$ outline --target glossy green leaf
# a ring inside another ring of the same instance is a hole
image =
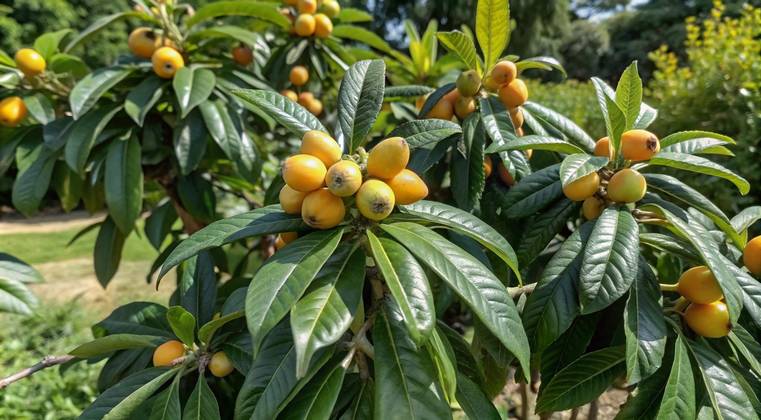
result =
[[[450,178],[452,194],[458,207],[466,211],[471,211],[477,206],[484,188],[486,178],[483,165],[486,134],[478,113],[473,113],[464,120],[462,140],[452,155],[452,160],[450,166]]]
[[[289,312],[291,308],[302,296],[319,271],[336,249],[343,233],[343,228],[312,233],[295,241],[274,255],[258,270],[251,283],[246,298],[246,317],[255,355],[267,333]]]
[[[23,100],[29,114],[38,122],[45,125],[55,120],[55,110],[51,101],[45,96],[41,94],[36,94],[23,97]]]
[[[626,353],[627,379],[629,384],[635,384],[648,377],[660,368],[666,348],[667,329],[664,321],[662,299],[657,278],[645,259],[640,259],[638,267],[638,275],[631,288],[624,312],[624,329],[626,340]]]
[[[381,228],[407,247],[420,261],[436,273],[470,308],[491,333],[519,360],[525,374],[528,375],[528,342],[515,306],[506,289],[490,270],[475,258],[430,229],[414,223],[401,222],[381,225]]]
[[[171,328],[174,333],[186,346],[190,347],[194,346],[195,336],[196,318],[184,308],[180,306],[171,306],[167,312],[167,319]]]
[[[147,115],[159,101],[164,91],[164,81],[156,76],[150,76],[145,79],[128,93],[124,103],[124,109],[128,116],[130,116],[135,123],[142,127]]]
[[[94,250],[94,265],[96,277],[101,285],[105,288],[118,270],[121,259],[121,254],[126,237],[117,227],[113,220],[109,217],[104,221],[99,230],[96,239]]]
[[[306,293],[290,310],[291,315],[290,320],[297,357],[296,371],[298,377],[305,377],[312,358],[316,351],[336,343],[349,328],[360,304],[365,277],[365,253],[360,249],[354,249],[351,243],[341,245],[322,268]]]
[[[280,418],[287,420],[297,420],[326,419],[330,418],[342,387],[346,373],[346,368],[340,365],[328,369],[328,365],[307,385],[306,389],[297,396],[283,413]]]
[[[372,21],[372,16],[366,12],[362,10],[354,8],[347,7],[342,9],[337,17],[337,20],[344,23],[355,23],[368,22]]]
[[[157,336],[148,335],[126,334],[113,334],[98,338],[91,341],[80,345],[69,352],[70,355],[82,358],[88,358],[114,352],[119,350],[145,348],[146,347],[154,347],[159,345],[166,341],[166,338]]]
[[[157,396],[152,406],[150,420],[175,420],[181,418],[181,406],[179,393],[180,381],[182,378],[182,374],[177,374],[175,378],[167,389]]]
[[[77,83],[72,90],[69,96],[70,105],[74,118],[78,119],[90,110],[103,95],[135,71],[134,67],[115,66],[106,68],[99,69],[88,75]]]
[[[731,225],[735,231],[741,233],[747,230],[751,226],[761,219],[761,206],[752,206],[746,208],[742,210],[731,219]]]
[[[516,65],[520,74],[527,69],[538,69],[547,71],[556,70],[562,74],[563,78],[567,78],[567,72],[559,61],[555,58],[547,56],[538,56],[521,59]]]
[[[204,157],[206,151],[208,134],[202,118],[199,112],[193,111],[189,117],[181,121],[178,125],[174,127],[173,138],[173,147],[180,169],[182,175],[188,175],[197,168]]]
[[[289,215],[282,212],[279,205],[272,205],[214,222],[195,233],[185,240],[171,253],[162,266],[159,277],[163,277],[170,270],[183,261],[197,254],[201,251],[217,247],[242,239],[254,236],[301,230],[303,222],[300,216]]]
[[[207,68],[193,67],[183,67],[177,71],[172,82],[176,97],[181,113],[181,118],[186,118],[189,113],[201,103],[207,100],[211,94],[216,84],[216,79],[213,72]]]
[[[521,137],[501,145],[493,144],[487,148],[486,153],[494,153],[515,150],[545,150],[568,154],[575,154],[584,153],[583,149],[564,140],[545,136],[530,135]]]
[[[259,160],[259,152],[255,144],[246,134],[239,119],[234,118],[234,112],[232,108],[221,100],[203,102],[199,107],[208,131],[211,136],[220,147],[228,158],[235,164],[238,172],[242,177],[250,182],[255,182],[260,178],[261,164]]]
[[[125,139],[118,139],[111,142],[107,151],[105,167],[105,199],[109,209],[109,213],[119,229],[126,235],[133,230],[136,221],[139,217],[142,209],[143,187],[143,177],[141,157],[141,145],[137,138],[131,136]]]
[[[591,156],[587,154],[574,154],[566,157],[561,164],[559,172],[562,183],[564,187],[576,180],[599,170],[607,165],[610,160],[606,157]]]
[[[479,242],[505,262],[513,271],[517,278],[521,278],[515,253],[507,240],[492,227],[477,217],[460,209],[443,203],[422,200],[413,204],[398,207],[404,215],[413,216],[419,220],[425,220],[467,236]]]
[[[619,375],[623,373],[625,368],[625,353],[623,347],[608,347],[587,354],[576,360],[556,374],[549,383],[543,385],[536,407],[537,412],[561,411],[583,405],[595,399],[607,389]]]
[[[483,70],[483,66],[477,53],[475,45],[471,37],[460,31],[455,30],[450,32],[439,32],[437,35],[439,42],[451,52],[455,54],[466,66],[467,68],[477,70],[480,74]]]
[[[541,353],[540,362],[540,373],[545,383],[549,383],[555,375],[571,363],[584,355],[594,336],[600,322],[600,313],[577,317],[569,328],[556,340]]]
[[[669,135],[660,140],[661,147],[663,151],[675,145],[692,140],[701,139],[714,139],[720,141],[725,144],[735,144],[735,141],[731,137],[716,133],[704,131],[681,131]]]
[[[546,265],[533,292],[529,294],[522,313],[523,323],[534,353],[540,353],[563,334],[571,325],[579,312],[577,285],[585,246],[588,240],[594,225],[590,222],[583,225],[564,241],[560,248]]]
[[[486,69],[491,68],[500,58],[508,43],[510,35],[510,17],[509,2],[506,0],[481,0],[477,3],[476,20],[476,36],[484,56]]]
[[[481,115],[481,120],[485,130],[491,140],[494,147],[505,146],[519,139],[515,134],[515,130],[506,108],[497,97],[489,96],[491,97],[479,99]],[[502,163],[511,175],[517,179],[530,175],[530,169],[523,153],[516,150],[512,150],[498,153]]]
[[[516,253],[519,262],[521,266],[527,266],[533,262],[551,242],[554,237],[564,229],[570,217],[574,217],[579,213],[580,203],[573,202],[567,199],[562,198],[537,216],[526,220],[527,225],[521,237]]]
[[[701,137],[687,140],[660,149],[665,152],[671,152],[693,154],[716,154],[733,156],[733,153],[727,148],[723,146],[729,144],[729,143],[718,139],[705,137]]]
[[[557,112],[534,102],[529,101],[522,106],[531,113],[534,117],[539,117],[566,136],[573,143],[590,153],[594,150],[595,143],[594,139],[587,134],[584,130],[568,118]]]
[[[274,24],[284,29],[288,28],[292,25],[290,21],[277,11],[279,6],[270,2],[258,1],[250,1],[242,2],[234,1],[219,1],[205,5],[197,10],[185,23],[189,27],[220,17],[227,16],[239,16],[255,18]]]
[[[717,419],[759,419],[758,414],[754,410],[749,399],[727,361],[703,340],[697,342],[687,341],[687,346],[691,351],[701,374],[707,395]]]
[[[457,401],[469,419],[497,420],[501,419],[499,413],[494,405],[478,385],[465,375],[457,374]]]
[[[397,308],[386,304],[376,318],[373,330],[375,355],[374,364],[375,381],[374,418],[383,419],[442,419],[451,418],[451,412],[437,383],[433,364],[425,352],[420,352],[408,334]]]
[[[90,152],[98,137],[117,113],[121,110],[121,106],[108,106],[100,108],[88,113],[73,123],[71,127],[66,130],[64,155],[66,162],[72,170],[80,174],[83,174]]]
[[[235,311],[212,320],[203,325],[198,332],[198,338],[201,343],[208,344],[211,340],[215,332],[227,324],[245,316],[244,311]]]
[[[684,338],[680,334],[675,341],[673,362],[671,368],[671,372],[668,378],[663,395],[657,417],[658,420],[671,420],[690,419],[695,418],[696,411],[695,402],[695,382],[688,350],[684,342]]]
[[[215,420],[220,419],[219,407],[216,398],[205,379],[204,375],[200,375],[194,389],[187,401],[184,409],[182,418],[190,420]]]
[[[386,99],[391,98],[410,98],[428,95],[435,90],[430,87],[422,85],[402,85],[400,86],[390,86],[386,88],[384,92],[384,96]]]
[[[636,60],[621,74],[616,90],[615,100],[619,108],[624,114],[626,123],[625,130],[629,130],[633,128],[636,121],[639,115],[642,102],[642,96],[643,94],[642,81],[639,76]]]
[[[84,42],[89,39],[103,29],[117,21],[132,17],[140,17],[144,14],[133,11],[121,12],[101,17],[96,20],[81,32],[68,42],[63,51],[67,53]]]
[[[11,195],[13,207],[26,216],[31,216],[37,212],[41,202],[48,190],[55,164],[57,154],[50,150],[42,142],[32,149],[28,157],[27,164],[22,165],[17,158],[17,166],[19,171],[13,184]]]
[[[344,24],[338,24],[340,25],[335,25],[332,34],[334,37],[356,41],[388,54],[391,55],[397,55],[398,53],[380,36],[374,32],[359,26]]]
[[[411,338],[419,345],[424,343],[431,334],[434,327],[435,313],[433,294],[424,270],[413,256],[399,243],[386,239],[379,239],[369,229],[366,233],[375,264],[386,283],[400,311]]]
[[[295,102],[276,92],[259,90],[239,90],[232,93],[241,99],[246,107],[256,112],[263,111],[291,132],[299,137],[308,131],[313,130],[328,132],[319,119],[303,107]]]
[[[428,95],[423,106],[418,114],[420,119],[425,119],[429,113],[438,102],[446,95],[454,90],[456,86],[455,83],[447,83],[434,91]]]
[[[755,375],[761,375],[761,363],[758,358],[761,358],[761,344],[758,343],[751,333],[740,325],[734,325],[728,337],[732,346],[742,357]]]
[[[385,86],[385,63],[381,60],[366,60],[355,63],[345,74],[340,84],[337,107],[340,130],[343,136],[344,152],[353,153],[357,148],[365,144],[367,136],[375,123],[383,102],[383,94]]]
[[[524,178],[518,183],[510,188],[500,204],[504,211],[504,215],[509,218],[518,219],[530,216],[543,209],[563,196],[562,187],[560,180],[559,170],[560,164],[555,164],[542,169]]]
[[[741,194],[746,195],[750,190],[750,185],[748,181],[723,166],[705,158],[698,156],[680,153],[666,152],[660,152],[649,161],[649,165],[664,166],[717,177],[730,181],[736,186]]]
[[[422,120],[414,120],[401,124],[390,133],[388,137],[394,137],[396,136],[405,138],[410,148],[413,152],[417,149],[426,147],[434,143],[440,142],[454,135],[462,133],[462,128],[457,124],[450,121],[435,119],[426,119]]]

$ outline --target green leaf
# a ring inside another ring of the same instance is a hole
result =
[[[734,156],[732,152],[724,146],[729,143],[718,139],[704,137],[686,140],[661,149],[660,151],[693,154],[721,154],[730,156]]]
[[[159,277],[163,277],[170,270],[181,262],[204,250],[221,246],[242,239],[254,236],[301,230],[303,222],[300,216],[284,214],[278,205],[272,205],[214,222],[195,233],[185,240],[171,253],[162,266]]]
[[[128,418],[132,410],[145,400],[171,377],[176,371],[163,368],[150,368],[138,372],[124,379],[104,392],[86,409],[80,414],[79,419],[86,420],[99,420],[111,416],[111,418]],[[122,404],[126,403],[117,411],[116,407]]]
[[[456,398],[457,382],[456,357],[454,351],[450,345],[449,341],[444,337],[443,332],[440,328],[434,328],[430,337],[427,343],[425,343],[424,347],[433,363],[438,377],[438,382],[447,401],[454,401]]]
[[[374,418],[383,419],[442,419],[451,418],[451,412],[437,383],[433,364],[425,352],[420,352],[404,327],[401,314],[393,306],[386,304],[376,318],[373,333],[375,354],[374,365],[375,377]]]
[[[48,149],[42,142],[32,149],[28,156],[28,164],[22,165],[17,158],[18,173],[14,182],[11,195],[13,206],[24,215],[31,216],[37,212],[41,202],[47,192],[49,187],[57,156],[54,152]]]
[[[559,170],[560,164],[555,164],[542,169],[524,178],[518,183],[510,188],[500,204],[504,211],[504,215],[508,218],[514,219],[518,219],[530,216],[543,209],[563,196],[562,187],[560,180]]]
[[[227,37],[253,47],[256,47],[259,42],[259,39],[257,33],[240,27],[228,25],[221,25],[219,26],[215,26],[198,31],[193,31],[188,37],[188,39],[195,42],[218,38],[222,38]]]
[[[133,230],[136,221],[139,217],[142,209],[143,187],[143,178],[141,158],[141,147],[139,142],[133,135],[125,139],[119,139],[112,141],[108,147],[105,165],[105,199],[109,209],[109,213],[119,229],[126,235]]]
[[[107,106],[91,111],[76,121],[65,131],[64,138],[60,139],[65,143],[64,155],[66,162],[72,170],[79,174],[83,174],[91,150],[95,144],[98,137],[117,113],[121,110],[121,106]]]
[[[211,420],[220,419],[220,415],[218,403],[215,396],[207,383],[204,375],[200,375],[194,389],[187,401],[182,417],[183,419]]]
[[[455,54],[468,68],[477,70],[479,74],[483,72],[483,66],[480,58],[479,58],[472,38],[460,31],[452,31],[450,32],[438,32],[437,35],[438,40],[451,52]]]
[[[728,337],[733,347],[745,360],[751,371],[757,375],[761,375],[761,362],[759,362],[759,357],[761,357],[761,346],[752,335],[744,328],[740,325],[734,325]]]
[[[606,157],[591,156],[587,154],[574,154],[566,157],[561,164],[559,172],[563,187],[567,186],[574,181],[599,170],[607,165],[610,160]]]
[[[416,257],[438,275],[471,309],[488,330],[519,360],[525,374],[529,376],[528,361],[528,342],[515,306],[506,289],[490,270],[475,258],[430,229],[413,223],[402,222],[391,224],[382,224],[381,228],[407,247]]]
[[[23,100],[29,114],[38,122],[44,125],[51,123],[55,120],[55,109],[49,98],[39,93],[37,94],[23,97]]]
[[[621,151],[620,143],[622,134],[626,131],[627,123],[627,116],[615,100],[609,96],[605,96],[605,100],[609,119],[607,126],[607,132],[610,139],[610,143],[617,157],[621,157],[620,151]]]
[[[261,110],[274,119],[292,133],[300,138],[308,131],[312,130],[316,130],[324,132],[329,132],[316,117],[300,105],[295,102],[276,92],[257,90],[239,90],[232,93],[240,98],[248,109],[257,112]]]
[[[562,74],[563,78],[567,78],[567,74],[566,71],[560,62],[556,58],[545,56],[537,56],[535,57],[525,58],[516,64],[519,74],[529,69],[538,69],[547,71],[556,70]]]
[[[46,61],[50,61],[53,55],[58,52],[60,43],[69,33],[74,32],[70,29],[65,29],[54,32],[48,32],[38,37],[34,42],[34,50],[38,52]]]
[[[428,221],[467,236],[477,241],[487,248],[500,258],[512,269],[517,278],[521,279],[516,256],[511,246],[500,233],[477,217],[458,208],[441,203],[430,201],[422,200],[413,204],[399,207],[400,211],[405,215],[409,215],[419,219]]]
[[[389,134],[389,137],[404,137],[413,153],[416,149],[424,148],[432,144],[440,142],[455,135],[462,133],[462,128],[457,124],[450,121],[435,119],[426,119],[422,120],[415,120],[404,123],[400,125]]]
[[[724,212],[698,191],[685,184],[680,180],[669,175],[653,174],[644,174],[648,188],[657,192],[662,195],[670,196],[696,209],[709,218],[739,247],[744,247],[744,242],[738,233],[731,224],[729,219]]]
[[[462,409],[470,419],[498,420],[502,418],[496,408],[489,398],[484,393],[476,383],[466,376],[458,373],[457,378],[457,389],[456,398]]]
[[[453,91],[456,87],[455,83],[447,83],[428,95],[423,106],[420,111],[418,115],[420,119],[425,119],[429,113],[433,108],[444,96]]]
[[[692,140],[711,139],[720,141],[723,144],[735,144],[735,141],[729,137],[721,134],[705,131],[681,131],[669,135],[660,140],[661,147],[663,151],[678,144]]]
[[[77,83],[72,90],[69,96],[70,105],[74,118],[78,119],[89,111],[103,95],[136,70],[135,67],[117,66],[99,69],[88,75]]]
[[[533,102],[529,101],[522,106],[534,116],[538,117],[545,121],[564,135],[573,143],[590,153],[594,150],[595,144],[595,140],[580,127],[568,118],[557,112],[548,108]]]
[[[734,265],[730,265],[729,268],[735,276],[742,292],[743,306],[751,316],[751,318],[756,325],[761,327],[761,284],[755,278],[751,277],[748,273]]]
[[[251,1],[241,2],[233,0],[231,1],[217,1],[206,5],[198,9],[193,16],[188,19],[185,23],[189,27],[220,17],[227,16],[239,16],[255,18],[274,24],[284,29],[288,28],[292,25],[290,21],[277,11],[279,6],[270,2],[258,1]]]
[[[336,343],[349,328],[360,304],[365,277],[365,253],[360,249],[354,249],[352,244],[346,243],[339,246],[336,251],[318,273],[308,291],[290,310],[291,315],[290,319],[297,359],[296,367],[297,377],[305,377],[311,361],[316,351]]]
[[[386,283],[399,309],[410,336],[416,344],[421,345],[429,338],[433,330],[435,321],[434,317],[435,311],[433,299],[433,294],[424,270],[413,256],[401,245],[391,240],[385,239],[379,239],[369,229],[366,233],[376,266]]]
[[[222,100],[206,101],[199,106],[205,124],[211,136],[220,147],[225,154],[236,166],[238,174],[250,182],[254,183],[260,178],[261,164],[257,147],[254,143],[246,134],[240,119],[234,118],[235,113],[233,109]]]
[[[554,237],[564,229],[570,217],[576,217],[581,206],[580,203],[573,202],[567,199],[562,198],[537,216],[526,221],[527,225],[522,234],[519,245],[516,251],[519,263],[523,266],[527,266],[533,262],[550,243]]]
[[[94,250],[94,265],[96,276],[100,284],[105,288],[118,270],[121,259],[121,254],[126,237],[117,227],[113,219],[107,217],[99,229],[96,239]]]
[[[586,354],[573,362],[555,375],[550,382],[542,386],[542,391],[539,396],[536,407],[537,412],[543,412],[560,411],[580,406],[592,401],[605,391],[620,374],[624,372],[625,351],[621,345],[617,347],[609,347]]]
[[[748,181],[723,166],[705,158],[688,154],[668,152],[660,152],[649,161],[649,165],[664,166],[694,172],[722,178],[731,182],[736,186],[742,195],[746,195],[750,189],[750,185]]]
[[[200,343],[209,344],[215,332],[228,323],[246,316],[243,311],[236,311],[212,320],[203,325],[198,332],[198,336]]]
[[[562,335],[572,324],[579,312],[577,292],[577,287],[584,249],[593,228],[594,224],[590,222],[583,225],[564,241],[560,248],[546,265],[533,292],[528,297],[522,313],[523,323],[534,353],[539,354]]]
[[[486,69],[490,69],[498,60],[501,56],[508,43],[510,35],[510,17],[509,2],[506,0],[481,0],[477,2],[476,23],[476,36],[484,56]]]
[[[249,331],[252,337],[253,349],[255,356],[266,334],[286,315],[291,308],[302,296],[319,271],[336,249],[344,231],[340,228],[332,230],[312,233],[297,240],[271,257],[257,272],[252,280],[246,296],[246,317]]]
[[[374,124],[383,103],[383,94],[385,86],[385,63],[381,60],[365,60],[356,63],[350,67],[342,79],[339,90],[337,107],[338,115],[338,122],[343,136],[344,152],[353,153],[356,148],[365,144],[366,138]]]
[[[584,150],[564,140],[545,136],[529,135],[512,140],[508,143],[502,144],[493,144],[486,149],[486,153],[494,153],[515,150],[545,150],[568,154],[576,154],[585,153]]]
[[[689,223],[668,210],[659,207],[659,209],[666,218],[692,245],[698,252],[715,277],[721,288],[728,308],[731,322],[735,323],[739,317],[743,304],[743,292],[738,284],[737,275],[733,275],[731,268],[736,266],[720,253],[709,232],[697,223]]]
[[[400,86],[390,86],[385,89],[384,94],[384,98],[388,99],[391,98],[410,98],[428,95],[434,91],[434,89],[430,87],[422,85],[402,85]]]
[[[731,219],[731,224],[734,230],[741,233],[747,231],[747,229],[761,219],[761,206],[751,206],[753,207],[748,207],[742,210],[736,215]]]
[[[463,123],[463,132],[462,139],[457,148],[452,155],[452,160],[450,165],[451,191],[457,205],[464,210],[469,211],[476,207],[482,194],[486,179],[483,166],[486,135],[478,113],[474,113],[467,117]]]
[[[216,84],[216,79],[213,72],[207,68],[193,67],[184,67],[179,69],[173,79],[173,87],[181,113],[181,118],[186,118],[190,112],[201,103],[207,100],[213,91]]]
[[[167,389],[157,396],[152,406],[151,415],[149,420],[175,420],[181,418],[181,408],[179,392],[180,382],[182,378],[182,375],[178,373],[175,378]]]
[[[718,419],[755,419],[759,418],[745,392],[742,388],[729,364],[720,354],[715,351],[703,340],[693,342],[688,340],[687,344],[696,362],[702,377],[708,397]]]
[[[337,15],[337,20],[344,23],[354,23],[371,22],[373,16],[364,11],[359,9],[347,7],[348,8],[342,8],[338,16]]]
[[[518,140],[515,134],[515,129],[510,118],[507,110],[498,98],[494,96],[480,99],[481,120],[486,132],[491,139],[492,143],[496,147],[504,146]],[[530,169],[523,153],[518,151],[499,152],[499,156],[504,166],[513,177],[520,178],[530,175]]]
[[[642,81],[638,75],[637,61],[634,61],[623,73],[620,78],[616,90],[615,101],[621,111],[623,112],[626,122],[624,131],[632,129],[639,115],[642,102]]]
[[[177,337],[187,346],[192,348],[195,340],[195,334],[196,320],[194,316],[184,308],[181,306],[171,306],[167,312],[167,319],[172,330]]]
[[[179,304],[188,311],[195,319],[193,327],[197,324],[204,324],[212,319],[214,315],[217,290],[217,276],[215,272],[215,264],[213,258],[209,252],[204,251],[183,263],[178,280],[177,293],[179,297]]]
[[[646,260],[640,259],[638,269],[638,275],[631,288],[624,312],[624,329],[626,340],[626,351],[627,379],[629,384],[635,384],[648,377],[660,368],[666,347],[667,330],[663,314],[662,298],[659,287],[658,281]]]
[[[128,116],[132,118],[135,123],[142,127],[145,119],[147,115],[159,101],[163,93],[164,87],[164,81],[156,76],[149,76],[128,93],[124,103],[124,109]]]
[[[299,393],[279,418],[287,420],[329,419],[330,418],[340,394],[346,373],[346,368],[340,365],[330,368],[327,366],[322,369],[322,374],[319,374],[308,384],[303,392]]]
[[[98,338],[91,341],[80,345],[68,353],[71,355],[81,358],[88,358],[98,356],[115,352],[120,350],[135,349],[157,346],[168,340],[164,337],[149,335],[125,334],[113,334]]]
[[[373,402],[374,392],[372,382],[368,380],[361,382],[360,387],[351,405],[340,418],[340,420],[368,420],[372,419],[373,409]]]
[[[207,141],[208,133],[199,112],[193,111],[189,117],[181,121],[178,125],[174,127],[173,140],[175,155],[179,164],[182,175],[189,175],[197,168],[204,157],[207,145]]]
[[[144,14],[133,11],[123,12],[105,16],[96,19],[93,23],[78,34],[69,42],[63,50],[63,52],[68,53],[73,49],[96,34],[96,33],[113,23],[120,20],[132,17],[136,17],[140,18]]]
[[[587,314],[601,310],[607,307],[627,292],[637,276],[639,251],[639,233],[638,224],[627,208],[606,208],[597,220],[584,253],[584,257],[580,273],[579,298],[582,314]]]
[[[661,402],[661,398],[668,378],[668,372],[664,367],[653,375],[641,382],[630,395],[625,404],[622,405],[620,411],[613,420],[645,419],[655,419]]]
[[[0,252],[0,279],[10,280],[24,284],[29,283],[39,283],[44,281],[43,277],[36,269],[19,259],[13,256],[3,252]]]
[[[549,383],[556,374],[576,360],[584,355],[591,342],[595,335],[600,324],[601,313],[599,313],[577,317],[569,328],[556,340],[541,353],[540,362],[540,373],[544,383]]]
[[[669,420],[690,419],[695,418],[696,411],[695,402],[695,382],[689,354],[684,342],[684,338],[679,334],[675,340],[674,351],[674,356],[670,374],[664,390],[663,395],[657,417],[658,420]]]

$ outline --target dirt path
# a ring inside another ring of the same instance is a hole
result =
[[[85,211],[77,211],[68,214],[42,215],[29,219],[18,218],[8,219],[0,219],[0,235],[7,234],[32,233],[42,233],[62,231],[77,228],[81,228],[100,221],[104,218],[104,214],[91,215]]]

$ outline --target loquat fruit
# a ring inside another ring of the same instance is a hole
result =
[[[349,197],[356,193],[362,185],[362,173],[359,165],[352,161],[346,160],[342,160],[329,167],[326,177],[326,184],[329,190],[335,195],[341,197]]]
[[[456,87],[462,96],[467,97],[473,97],[477,94],[481,87],[481,78],[477,71],[473,70],[468,70],[461,73],[458,78],[456,82]]]
[[[408,169],[404,169],[388,181],[388,185],[392,190],[394,194],[396,204],[403,205],[412,204],[423,199],[427,196],[429,191],[427,186],[423,180],[414,172]]]
[[[563,192],[566,197],[573,201],[583,201],[592,196],[596,193],[600,185],[600,178],[597,172],[593,172],[571,182],[571,183],[563,187]]]
[[[518,71],[516,64],[508,60],[504,60],[497,63],[493,68],[491,72],[491,77],[493,80],[493,84],[500,87],[508,84],[516,80]]]
[[[299,98],[299,96],[295,91],[288,89],[287,89],[280,92],[281,94],[282,95],[295,102],[298,102]]]
[[[719,301],[706,304],[691,303],[684,312],[684,318],[688,326],[698,335],[709,338],[719,338],[727,336],[732,328],[726,303]]]
[[[627,168],[619,171],[612,176],[607,187],[608,198],[614,202],[623,203],[633,203],[639,201],[645,196],[647,189],[647,184],[645,178],[640,173],[635,170]]]
[[[519,79],[516,79],[511,82],[501,87],[499,91],[499,96],[502,103],[509,109],[516,108],[523,105],[528,99],[528,90],[525,82]]]
[[[613,150],[612,150],[609,137],[605,137],[601,138],[595,143],[594,154],[595,156],[604,157],[608,157],[609,159],[613,159]]]
[[[441,98],[436,104],[428,113],[426,117],[430,119],[440,119],[450,121],[454,115],[454,106],[445,98]]]
[[[233,364],[229,358],[225,353],[220,351],[213,354],[209,362],[208,366],[210,371],[214,376],[219,378],[224,377],[228,375],[233,372],[234,368]]]
[[[233,60],[238,64],[242,66],[248,66],[252,64],[254,59],[253,52],[250,48],[242,45],[233,48],[232,53]]]
[[[40,74],[44,72],[46,68],[46,60],[36,51],[29,48],[24,48],[17,51],[15,55],[15,62],[18,69],[27,77],[32,77]]]
[[[454,110],[455,110],[455,114],[461,122],[476,110],[476,106],[475,99],[472,97],[461,96],[456,100]]]
[[[160,78],[169,79],[173,78],[177,71],[185,66],[184,60],[181,54],[176,50],[170,47],[161,47],[154,52],[152,56],[152,62],[154,71]]]
[[[723,299],[723,293],[716,279],[710,269],[706,266],[698,266],[689,269],[680,276],[677,287],[679,294],[691,302],[701,304],[706,304]]]
[[[336,0],[323,0],[322,6],[322,10],[329,18],[333,19],[339,16],[341,9],[339,2]]]
[[[336,163],[341,159],[342,154],[342,150],[336,141],[327,133],[315,130],[310,130],[305,133],[302,138],[302,142],[300,148],[300,153],[314,156],[321,160],[327,168]]]
[[[170,340],[160,345],[154,350],[153,357],[153,365],[156,367],[170,366],[173,361],[185,355],[186,350],[184,345],[182,342],[175,340]]]
[[[141,58],[150,59],[155,51],[161,46],[161,41],[159,36],[155,33],[153,29],[146,27],[140,27],[131,32],[128,38],[128,47],[132,54]]]
[[[313,156],[305,154],[297,154],[287,158],[284,163],[282,173],[284,181],[294,190],[306,193],[316,190],[323,186],[327,170],[322,161]]]
[[[300,65],[292,67],[289,74],[289,81],[295,86],[300,87],[305,85],[309,80],[309,73],[307,68]]]
[[[652,133],[645,130],[635,129],[623,133],[621,139],[621,153],[625,160],[636,161],[644,161],[650,159],[660,151],[660,143],[658,138]]]
[[[8,97],[0,101],[0,125],[13,128],[17,126],[25,119],[28,114],[28,111],[23,99],[17,96],[11,96],[13,97]]]
[[[295,190],[286,184],[281,189],[279,195],[279,202],[285,213],[294,215],[301,214],[302,203],[306,195],[306,193]]]
[[[605,202],[599,198],[594,195],[585,199],[582,205],[582,213],[585,219],[589,220],[593,220],[599,217],[602,213],[605,207]]]
[[[333,228],[342,222],[345,216],[345,207],[342,199],[332,193],[326,188],[321,188],[308,194],[305,198],[302,207],[302,218],[307,225],[313,228],[322,230]]]
[[[483,164],[484,174],[487,179],[491,174],[493,169],[493,162],[490,156],[486,155],[484,158]]]
[[[296,34],[302,37],[308,37],[313,35],[316,29],[316,21],[313,15],[309,14],[300,14],[296,19],[294,23],[294,27]]]
[[[372,179],[363,183],[358,192],[356,198],[356,205],[362,215],[370,220],[379,221],[388,217],[393,210],[395,203],[395,196],[393,191],[389,185],[382,181],[376,179]]]
[[[314,16],[316,25],[314,35],[319,38],[328,38],[332,34],[333,28],[333,24],[331,20],[326,14],[319,13]]]
[[[317,10],[317,0],[298,0],[297,5],[297,9],[300,14],[314,14]]]
[[[750,272],[757,276],[761,275],[761,236],[757,236],[748,242],[743,251],[743,262]]]
[[[369,176],[384,179],[388,179],[392,178],[400,172],[407,166],[410,156],[410,151],[409,146],[405,139],[401,137],[394,137],[383,140],[379,143],[370,151],[367,162],[367,172]]]

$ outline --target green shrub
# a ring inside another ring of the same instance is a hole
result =
[[[3,327],[0,331],[0,377],[4,377],[35,364],[47,355],[57,355],[64,354],[81,343],[92,338],[88,326],[92,318],[75,303],[67,306],[41,308],[31,317],[4,315],[0,316]],[[32,380],[22,380],[5,389],[0,392],[0,419],[62,419],[75,418],[97,396],[96,381],[99,365],[90,365],[79,363],[71,369],[65,370],[61,375],[58,368],[46,369],[35,374]]]
[[[592,136],[603,137],[606,130],[604,121],[596,110],[598,106],[594,86],[589,82],[581,82],[573,80],[567,80],[560,84],[552,83],[541,83],[532,79],[528,84],[531,101],[540,103],[568,117]]]
[[[659,109],[660,114],[654,130],[661,134],[690,129],[710,129],[734,137],[738,142],[738,146],[733,148],[738,158],[722,162],[749,180],[752,185],[758,185],[761,180],[761,161],[758,156],[761,136],[761,9],[746,6],[739,18],[725,18],[723,4],[717,2],[709,18],[699,24],[694,18],[687,19],[687,38],[685,42],[686,59],[681,64],[676,54],[663,47],[650,55],[656,66],[656,70],[646,92],[654,106]],[[761,201],[761,191],[754,189],[751,196],[738,200],[722,182],[705,183],[701,178],[695,180],[701,191],[716,201],[725,209],[735,211],[751,203]]]

